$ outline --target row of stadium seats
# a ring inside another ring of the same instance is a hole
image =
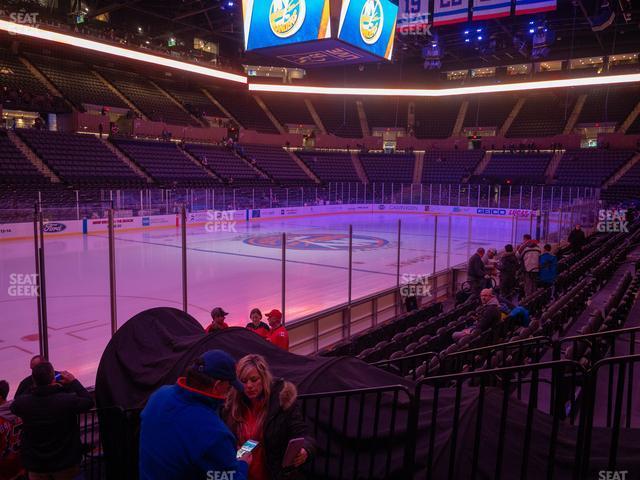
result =
[[[203,87],[245,128],[267,133],[279,132],[255,99],[245,91],[218,87],[180,78],[168,80],[159,72],[146,76],[114,67],[104,68],[72,60],[27,53],[23,56],[43,75],[80,111],[87,104],[128,109],[127,104],[91,71],[98,71],[123,95],[151,120],[178,125],[201,126],[192,116],[226,118],[226,114],[202,92]],[[580,93],[588,94],[576,124],[603,123],[619,127],[640,99],[637,89],[613,86],[589,90],[534,93],[524,96],[525,102],[507,132],[507,138],[530,138],[561,134]],[[415,120],[413,132],[417,138],[446,138],[451,136],[463,101],[459,98],[441,99],[363,98],[362,102],[369,129],[395,128],[406,129],[411,112]],[[49,94],[47,88],[29,70],[16,55],[0,48],[0,76],[7,91],[29,93],[28,102],[5,93],[2,99],[6,109],[32,108],[31,99]],[[361,138],[363,133],[355,97],[309,97],[310,101],[328,133],[347,138]],[[515,105],[517,97],[511,93],[482,98],[469,98],[462,128],[501,129]],[[275,118],[284,126],[315,125],[314,120],[302,97],[267,94],[260,96]],[[61,101],[38,104],[38,111],[60,111],[65,108]],[[637,121],[627,132],[634,133],[640,129]],[[168,97],[149,81],[155,82],[173,98]]]
[[[376,339],[375,334],[381,327],[357,337],[350,343],[340,344],[324,352],[325,355],[353,355],[415,381],[425,377],[473,370],[504,367],[542,361],[546,351],[550,356],[553,343],[550,338],[557,339],[553,354],[555,359],[566,358],[575,360],[587,354],[582,346],[576,354],[575,337],[568,337],[572,341],[563,342],[562,337],[587,307],[587,300],[605,287],[640,237],[640,224],[636,223],[632,228],[632,239],[619,234],[605,242],[592,242],[585,252],[568,256],[586,260],[592,269],[585,274],[582,261],[574,261],[570,270],[578,271],[573,286],[564,285],[565,290],[551,302],[549,289],[539,289],[535,295],[543,299],[536,308],[528,298],[522,302],[534,316],[528,326],[522,326],[518,321],[502,322],[489,331],[472,333],[454,341],[452,337],[454,332],[473,325],[477,311],[468,309],[468,304],[462,304],[452,310],[409,327],[400,323],[401,329],[388,340],[384,340],[359,352],[363,345],[362,339]],[[604,310],[606,317],[599,311],[589,317],[577,333],[585,335],[597,332],[603,333],[624,326],[640,285],[640,270],[632,283],[631,274],[627,273],[610,296]],[[382,327],[388,332],[395,332],[392,322]],[[559,348],[573,343],[573,349]],[[399,322],[406,322],[405,317],[400,317]]]
[[[281,147],[252,144],[236,144],[232,148],[203,144],[188,144],[183,147],[200,162],[196,165],[175,143],[167,142],[116,139],[112,142],[153,179],[160,183],[173,182],[188,185],[220,183],[205,171],[210,169],[222,182],[238,185],[274,183],[285,185],[300,185],[314,182],[293,157],[298,157],[321,182],[361,182],[351,153],[336,151],[296,151],[292,156]],[[95,136],[19,128],[18,134],[31,148],[62,180],[71,184],[121,185],[139,183],[140,177]],[[501,183],[507,180],[514,184],[544,184],[546,170],[551,159],[551,154],[511,154],[493,153],[483,172],[476,177],[471,176],[485,154],[480,150],[451,150],[425,152],[422,173],[422,183],[460,183],[469,178],[472,183],[481,182]],[[560,160],[553,183],[560,185],[599,187],[635,156],[635,152],[628,150],[581,149],[566,151]],[[368,182],[412,183],[415,169],[415,157],[411,154],[359,153],[358,158]],[[3,183],[38,183],[44,179],[3,132],[1,146],[7,153],[2,163]],[[637,163],[611,187],[614,194],[632,196],[640,173],[640,167]]]

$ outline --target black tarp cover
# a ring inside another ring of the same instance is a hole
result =
[[[150,395],[162,385],[174,383],[193,359],[209,349],[223,349],[236,359],[250,353],[262,354],[267,360],[273,373],[296,384],[300,394],[307,394],[397,385],[413,393],[414,383],[350,357],[305,357],[286,352],[270,344],[254,333],[242,328],[232,328],[208,334],[192,316],[171,308],[155,308],[136,315],[121,327],[108,344],[101,359],[96,380],[96,398],[99,407],[142,408]],[[401,470],[407,437],[406,428],[409,410],[406,393],[400,392],[395,397],[393,393],[363,395],[350,401],[307,401],[305,414],[312,425],[319,451],[313,468],[314,478],[337,478],[339,469],[343,478],[408,478]],[[453,478],[466,479],[471,477],[470,467],[475,445],[480,445],[477,478],[495,479],[496,456],[503,397],[501,389],[490,390],[482,402],[478,402],[478,389],[465,386],[460,401]],[[527,455],[529,478],[546,478],[552,417],[536,410],[529,452],[522,451],[527,411],[526,404],[512,398],[508,402],[503,470],[503,478],[520,478],[522,459]],[[443,389],[439,391],[436,427],[432,429],[433,389],[425,388],[421,397],[416,448],[416,478],[425,478],[431,430],[435,432],[434,439],[432,479],[448,478],[452,445],[455,389]],[[554,478],[563,479],[572,477],[577,428],[560,423]],[[639,430],[622,431],[617,464],[632,472],[640,472]],[[605,469],[609,430],[595,429],[592,443],[593,471],[596,479],[600,469]],[[122,432],[103,432],[106,450],[122,444],[117,438]],[[483,420],[480,436],[476,438],[477,418],[481,407]],[[107,452],[111,459],[120,458]]]

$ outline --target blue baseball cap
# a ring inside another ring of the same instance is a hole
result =
[[[231,385],[238,391],[243,392],[244,389],[242,384],[237,380],[236,373],[236,367],[234,359],[228,354],[221,350],[209,350],[200,357],[204,364],[199,368],[203,373],[208,376],[215,379],[229,381]]]

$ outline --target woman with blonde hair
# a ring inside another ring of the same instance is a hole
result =
[[[223,417],[230,429],[236,436],[239,447],[248,440],[258,441],[259,445],[252,451],[253,459],[249,472],[249,478],[253,480],[274,480],[288,478],[300,478],[300,472],[295,470],[308,460],[313,450],[312,442],[308,435],[308,430],[296,401],[297,391],[295,385],[282,379],[274,379],[264,358],[259,355],[247,355],[239,360],[236,367],[237,377],[244,387],[244,393],[230,392],[224,407]],[[283,462],[290,440],[297,438],[304,438],[303,447],[298,451],[289,467],[283,466]]]

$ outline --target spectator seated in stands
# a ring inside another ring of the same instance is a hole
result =
[[[8,382],[3,379],[0,383],[0,479],[6,480],[23,479],[25,474],[21,461],[19,453],[19,438],[18,434],[19,428],[16,428],[20,422],[10,411],[10,405],[7,401],[10,389]]]
[[[274,379],[264,358],[259,355],[247,355],[238,361],[236,369],[237,377],[244,387],[244,394],[234,391],[229,392],[223,412],[223,418],[236,438],[238,448],[248,440],[256,440],[260,443],[252,452],[253,459],[249,471],[249,478],[264,479],[296,478],[293,471],[308,461],[313,449],[307,426],[304,421],[299,406],[296,402],[297,392],[295,385],[282,379]],[[301,437],[304,441],[289,465],[282,465],[290,441]]]
[[[246,328],[253,331],[262,337],[266,339],[269,337],[270,331],[270,327],[266,323],[262,321],[262,314],[259,308],[253,308],[250,313],[250,322],[246,326]]]
[[[90,394],[70,372],[62,371],[57,376],[51,363],[43,361],[34,367],[32,375],[34,386],[30,392],[15,398],[10,408],[13,413],[22,419],[23,426],[20,451],[23,464],[28,471],[30,480],[48,480],[52,478],[63,480],[72,480],[78,476],[82,452],[79,424],[77,415],[92,408],[94,403]]]
[[[289,350],[289,336],[288,332],[282,323],[282,314],[278,309],[273,309],[266,315],[271,329],[268,339],[271,343],[287,351]]]
[[[206,333],[210,333],[217,330],[225,329],[229,327],[225,321],[225,317],[229,314],[220,307],[215,307],[211,312],[212,321],[210,325],[205,329]]]
[[[480,293],[480,298],[482,305],[479,310],[477,320],[473,327],[467,328],[453,333],[452,337],[454,341],[458,341],[467,335],[484,332],[494,327],[501,319],[501,304],[491,288],[485,288]]]

